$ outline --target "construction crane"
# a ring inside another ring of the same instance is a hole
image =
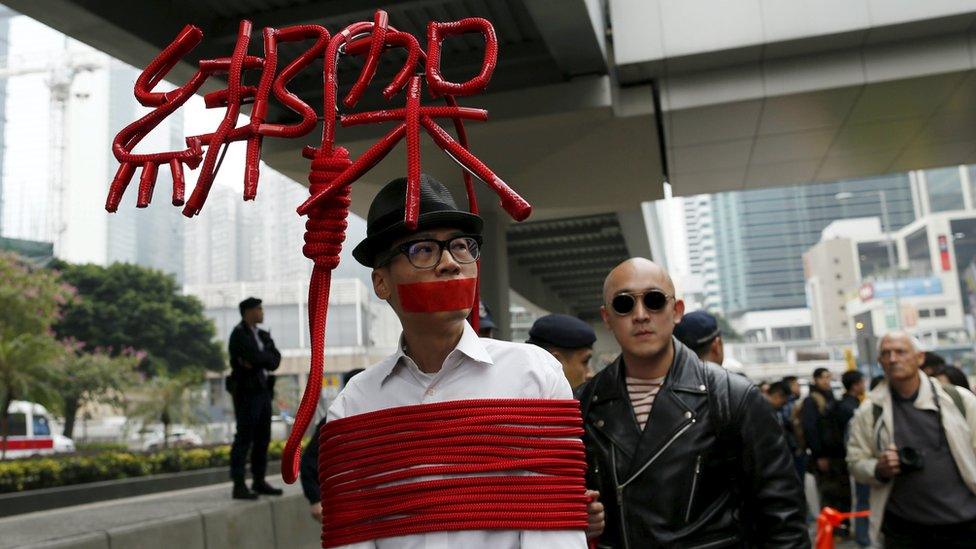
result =
[[[104,54],[92,51],[69,52],[66,36],[61,54],[56,58],[49,57],[33,59],[22,57],[6,57],[0,64],[0,79],[7,79],[18,76],[34,74],[46,74],[45,83],[49,90],[49,152],[47,218],[48,233],[53,243],[55,257],[60,254],[63,237],[66,227],[64,211],[64,196],[68,180],[67,152],[69,131],[68,111],[72,85],[79,74],[104,68],[107,64]]]

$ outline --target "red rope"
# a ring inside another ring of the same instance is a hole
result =
[[[332,271],[339,263],[341,246],[345,236],[351,188],[347,185],[341,188],[325,201],[309,210],[303,252],[305,256],[314,261],[314,265],[309,288],[309,305],[308,310],[311,339],[311,363],[306,388],[296,414],[296,420],[283,452],[282,476],[286,483],[294,483],[299,469],[301,439],[313,416],[318,403],[324,366],[324,355],[326,318]],[[311,167],[309,192],[315,193],[325,187],[340,173],[346,170],[351,164],[347,150],[339,146],[326,153],[323,148],[318,150]]]
[[[855,518],[870,518],[871,510],[852,512],[841,512],[836,509],[829,507],[824,507],[817,519],[817,530],[814,545],[814,549],[834,549],[833,531],[842,524],[844,520]]]
[[[312,220],[314,210],[334,221],[347,216],[350,185],[385,157],[401,139],[407,138],[408,160],[408,187],[405,199],[405,224],[415,227],[419,216],[419,185],[420,163],[419,130],[424,128],[439,146],[450,154],[461,166],[471,212],[477,214],[478,210],[470,171],[481,177],[500,198],[502,207],[518,221],[526,219],[532,207],[469,151],[462,119],[483,120],[488,117],[484,110],[459,107],[452,94],[470,95],[486,87],[497,60],[497,40],[488,20],[471,18],[449,25],[433,24],[433,36],[438,46],[427,46],[437,53],[433,66],[436,74],[428,73],[426,79],[433,94],[435,83],[447,102],[447,107],[424,107],[420,105],[420,78],[415,76],[417,63],[430,57],[421,50],[415,38],[388,25],[388,18],[384,12],[377,12],[373,22],[355,22],[328,40],[324,55],[323,132],[319,149],[307,147],[303,154],[313,156],[322,168],[326,159],[333,159],[337,105],[337,66],[339,53],[365,53],[367,58],[356,84],[344,100],[347,106],[354,105],[372,78],[379,57],[387,45],[407,48],[407,60],[394,79],[382,92],[388,98],[408,86],[406,107],[342,117],[343,123],[348,119],[349,124],[402,120],[353,162],[349,162],[347,153],[342,151],[342,167],[330,166],[327,174],[316,174],[316,162],[311,177],[310,197],[297,210],[300,215],[308,215]],[[317,259],[309,291],[310,330],[312,334],[310,374],[283,457],[282,477],[289,484],[297,478],[301,438],[312,418],[320,394],[323,366],[325,320],[332,266],[328,268]],[[486,52],[479,75],[464,83],[446,82],[439,72],[439,43],[445,37],[474,31],[482,33],[486,42]],[[457,141],[432,120],[438,117],[452,118],[458,135]],[[479,293],[476,288],[469,322],[476,331],[479,327]],[[336,261],[343,237],[340,231],[325,231],[333,235],[324,240],[335,247]],[[306,236],[305,253],[309,258],[311,241]]]
[[[320,433],[319,477],[323,498],[323,547],[332,547],[369,540],[431,532],[461,530],[584,530],[588,524],[584,480],[586,465],[582,441],[582,421],[576,400],[489,399],[454,401],[394,408],[347,417],[327,423]]]

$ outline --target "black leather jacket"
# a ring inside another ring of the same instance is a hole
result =
[[[630,549],[647,548],[810,547],[810,541],[804,525],[805,507],[801,488],[782,430],[766,400],[746,378],[728,372],[715,364],[704,363],[691,351],[674,339],[675,360],[654,402],[646,428],[640,431],[625,385],[625,369],[621,356],[577,391],[584,417],[584,437],[589,465],[587,486],[600,491],[606,511],[606,528],[597,546]]]
[[[263,343],[264,349],[260,350],[249,328],[242,322],[234,327],[229,340],[229,350],[231,369],[231,374],[227,379],[227,388],[233,395],[245,395],[256,394],[273,391],[276,376],[269,374],[280,366],[281,354],[277,349],[268,331],[258,329],[258,335]]]

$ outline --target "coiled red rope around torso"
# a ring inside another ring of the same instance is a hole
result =
[[[587,517],[584,475],[586,467],[579,407],[576,400],[512,399],[486,399],[453,401],[393,408],[329,421],[320,433],[319,472],[323,509],[323,548],[376,539],[442,531],[463,530],[585,530]]]

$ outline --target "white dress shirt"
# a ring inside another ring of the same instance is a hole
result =
[[[537,346],[479,338],[472,328],[465,322],[462,336],[456,347],[446,358],[440,370],[434,374],[426,374],[403,352],[402,336],[400,350],[352,379],[329,408],[327,421],[388,408],[456,400],[490,398],[573,399],[572,391],[559,363],[549,352]],[[585,533],[581,530],[571,531],[547,531],[463,530],[421,534],[382,539],[342,546],[351,549],[517,549],[582,549],[586,547]]]

